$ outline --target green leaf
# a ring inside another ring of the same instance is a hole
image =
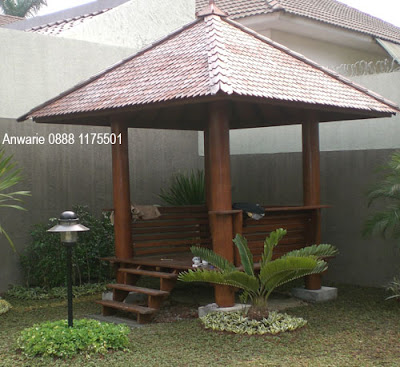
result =
[[[243,267],[246,274],[251,275],[249,276],[254,276],[254,269],[253,256],[248,246],[247,240],[241,235],[236,233],[236,237],[233,241],[238,249]]]
[[[209,249],[201,247],[192,246],[190,249],[194,256],[197,256],[204,260],[205,260],[214,266],[223,271],[232,271],[236,270],[235,266],[226,259],[223,257],[217,254],[213,251]]]
[[[264,251],[262,255],[261,262],[261,266],[262,266],[268,262],[271,261],[274,247],[277,246],[280,241],[287,233],[287,231],[281,228],[279,228],[272,232],[271,232],[269,236],[267,236],[264,242]]]
[[[301,249],[291,251],[281,257],[282,260],[282,258],[291,257],[303,257],[314,256],[318,258],[336,256],[338,253],[338,249],[335,247],[329,244],[320,244],[318,245],[314,245],[305,247]]]

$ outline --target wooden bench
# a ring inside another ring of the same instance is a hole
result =
[[[159,207],[161,216],[152,220],[140,220],[132,222],[132,240],[135,259],[136,258],[155,255],[164,256],[170,256],[175,254],[186,253],[190,252],[190,247],[195,245],[204,247],[211,248],[211,238],[208,221],[208,212],[206,206],[184,206],[182,207]]]

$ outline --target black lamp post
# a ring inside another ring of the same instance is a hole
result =
[[[55,226],[48,230],[48,232],[60,232],[61,236],[61,241],[66,248],[67,254],[67,284],[68,306],[68,326],[73,328],[73,319],[72,296],[72,248],[77,241],[78,237],[78,232],[84,231],[88,231],[90,229],[80,224],[79,223],[79,219],[75,213],[71,211],[65,211],[60,215],[59,224],[55,225]]]

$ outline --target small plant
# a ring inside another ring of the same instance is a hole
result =
[[[246,317],[242,312],[239,311],[235,312],[216,312],[210,313],[200,319],[206,329],[211,329],[217,331],[223,331],[232,332],[236,334],[261,335],[268,334],[277,334],[281,332],[293,331],[306,325],[307,321],[302,318],[293,317],[285,313],[284,314],[274,311],[269,313],[268,317],[261,320],[252,320]]]
[[[362,235],[367,236],[379,234],[386,238],[400,239],[400,150],[391,155],[390,160],[380,168],[383,174],[380,180],[368,193],[368,207],[377,200],[385,204],[385,209],[378,212],[368,218],[365,222]]]
[[[107,217],[103,216],[99,219],[92,215],[85,206],[75,206],[73,209],[77,214],[81,223],[90,229],[90,231],[80,233],[77,245],[73,248],[73,284],[77,284],[81,285],[85,283],[98,282],[104,282],[111,278],[111,269],[109,264],[99,259],[102,257],[112,256],[114,251],[114,233],[112,225]],[[48,233],[47,230],[56,224],[57,220],[53,217],[48,224],[36,224],[31,232],[32,241],[26,248],[20,259],[21,266],[28,286],[35,286],[49,288],[59,287],[65,285],[66,275],[66,266],[65,268],[66,256],[65,251],[60,242],[60,236],[56,233]]]
[[[39,356],[47,356],[63,358],[69,358],[77,354],[82,353],[88,355],[97,353],[104,354],[111,350],[126,350],[129,343],[128,335],[130,331],[126,325],[118,325],[86,319],[74,320],[74,327],[68,327],[67,319],[54,322],[48,322],[40,324],[36,324],[29,328],[23,330],[17,340],[17,347],[24,355],[32,357]]]
[[[10,303],[5,300],[1,299],[0,300],[0,315],[7,313],[12,307]]]
[[[400,300],[400,278],[396,278],[396,276],[388,285],[386,289],[386,290],[391,292],[393,296],[389,296],[388,298],[385,299],[391,299],[398,298],[396,299]]]
[[[55,299],[67,299],[67,292],[66,287],[56,287],[48,289],[43,287],[33,287],[29,288],[17,285],[10,288],[6,293],[7,296],[22,300],[32,300]],[[73,286],[73,296],[76,298],[96,294],[106,290],[106,283],[89,283],[78,286]]]
[[[27,210],[19,205],[19,203],[22,202],[21,196],[30,196],[30,191],[25,191],[7,192],[9,189],[17,184],[21,181],[22,177],[20,174],[20,170],[16,168],[15,164],[11,161],[13,156],[6,156],[5,153],[4,148],[0,148],[0,208],[10,208],[20,210]],[[6,238],[13,250],[16,251],[14,244],[7,232],[5,230],[0,223],[0,235],[3,234]]]
[[[273,290],[279,286],[307,275],[320,273],[326,270],[328,265],[321,257],[333,256],[337,254],[337,249],[331,245],[325,244],[309,246],[301,249],[292,251],[277,259],[272,260],[273,249],[288,231],[281,228],[271,232],[265,240],[263,253],[260,264],[260,272],[256,276],[254,269],[253,257],[245,238],[238,234],[233,241],[238,248],[244,272],[239,271],[232,263],[208,249],[197,247],[190,248],[193,254],[207,261],[218,269],[215,270],[200,269],[196,271],[189,270],[180,274],[178,279],[187,282],[199,281],[236,287],[243,290],[241,301],[245,302],[250,299],[252,306],[249,311],[248,316],[253,319],[261,319],[268,314],[267,303],[269,297]]]
[[[159,197],[162,201],[169,205],[175,206],[192,205],[200,205],[205,204],[205,189],[204,172],[201,170],[197,170],[186,174],[182,173],[179,173],[172,177],[170,185],[167,189],[161,189]]]

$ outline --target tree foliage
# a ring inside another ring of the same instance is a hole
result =
[[[39,11],[42,6],[47,6],[47,0],[0,0],[0,7],[4,14],[13,16],[24,17],[35,14]]]
[[[385,206],[384,209],[370,216],[364,223],[363,234],[365,236],[380,234],[385,238],[389,238],[400,239],[400,151],[393,153],[388,162],[380,168],[382,175],[378,183],[369,190],[367,195],[368,199],[368,206],[375,202],[379,202]]]
[[[12,162],[12,156],[7,156],[5,152],[4,148],[0,148],[0,208],[10,208],[20,210],[26,210],[20,204],[22,200],[21,197],[30,195],[30,191],[21,191],[9,192],[9,189],[16,185],[20,182],[22,178],[20,169],[17,169],[15,163]],[[0,223],[0,235],[4,235],[11,246],[15,252],[15,247],[10,237]]]

